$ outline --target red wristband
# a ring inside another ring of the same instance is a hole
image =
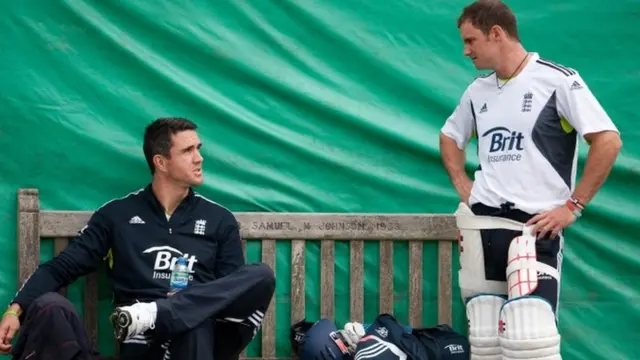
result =
[[[579,202],[573,198],[567,200],[565,204],[568,208],[576,217],[580,217],[582,214],[582,208],[579,204]]]
[[[570,201],[581,210],[585,210],[584,209],[585,206],[576,198],[572,196],[569,200]]]

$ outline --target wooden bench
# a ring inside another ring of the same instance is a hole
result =
[[[363,322],[364,314],[364,287],[363,254],[364,242],[370,240],[380,241],[379,312],[393,313],[393,246],[395,241],[409,241],[408,306],[409,321],[411,326],[421,326],[423,307],[423,274],[422,253],[423,241],[438,241],[438,278],[438,323],[452,323],[452,261],[453,243],[456,239],[455,220],[451,214],[363,214],[235,212],[243,240],[252,239],[262,241],[261,261],[276,269],[276,240],[291,240],[291,319],[298,320],[305,317],[305,240],[321,240],[320,261],[321,317],[334,318],[334,299],[335,263],[334,240],[349,241],[350,247],[349,264],[350,320]],[[61,252],[88,220],[93,212],[40,210],[38,189],[20,189],[18,193],[18,285],[22,283],[38,266],[41,238],[53,239],[55,254]],[[85,312],[84,319],[87,331],[93,344],[97,347],[98,331],[98,276],[94,273],[86,276],[84,300]],[[276,359],[275,348],[275,307],[273,302],[265,317],[261,334],[262,359]]]

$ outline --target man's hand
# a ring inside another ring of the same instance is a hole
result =
[[[11,345],[13,338],[19,329],[20,327],[20,322],[18,316],[12,313],[5,313],[0,324],[0,354],[10,354],[11,350],[12,350]]]
[[[576,217],[570,209],[565,205],[564,205],[555,209],[538,214],[529,220],[526,224],[529,225],[534,225],[531,230],[533,234],[538,234],[537,239],[544,238],[547,233],[551,232],[550,239],[555,239],[559,233],[561,231],[568,226],[575,222]]]

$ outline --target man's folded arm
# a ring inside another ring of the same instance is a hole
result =
[[[215,274],[217,278],[223,277],[236,270],[240,267],[245,264],[244,254],[242,248],[242,242],[240,234],[240,230],[236,219],[232,214],[228,214],[223,220],[221,228],[221,234],[219,237],[219,244],[215,267]]]

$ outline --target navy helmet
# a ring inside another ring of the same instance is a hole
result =
[[[303,319],[292,326],[290,336],[293,350],[300,360],[353,360],[334,322],[327,319],[322,319],[314,323],[309,322]]]

